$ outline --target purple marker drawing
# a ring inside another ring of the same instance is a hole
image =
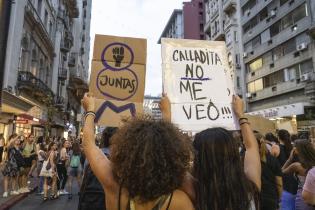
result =
[[[181,80],[187,80],[200,81],[208,81],[213,79],[210,78],[192,78],[182,77]]]
[[[138,87],[138,78],[137,76],[132,70],[128,69],[118,70],[121,71],[127,71],[131,72],[131,75],[132,73],[136,81],[136,83],[135,90],[128,96],[124,98],[120,98],[112,95],[109,93],[102,91],[99,85],[99,80],[102,73],[106,71],[111,71],[111,69],[105,69],[101,70],[98,74],[96,78],[96,84],[97,88],[103,95],[111,98],[116,100],[123,101],[127,100],[135,95],[137,91]],[[118,71],[117,69],[116,71]]]
[[[133,64],[134,60],[134,54],[131,48],[127,45],[123,43],[118,42],[114,42],[106,46],[101,55],[101,59],[104,66],[105,67],[108,69],[115,71],[118,71],[123,70],[128,68]],[[116,45],[118,47],[123,47],[127,49],[130,53],[131,57],[129,63],[128,61],[128,65],[121,67],[123,68],[118,68],[114,66],[112,66],[106,61],[105,56],[105,55],[107,51],[111,47]]]
[[[134,117],[136,113],[135,103],[129,103],[125,105],[121,106],[117,106],[109,101],[105,101],[100,107],[97,111],[96,114],[95,122],[98,122],[104,112],[107,108],[111,109],[113,111],[118,114],[126,110],[129,110],[132,116]]]

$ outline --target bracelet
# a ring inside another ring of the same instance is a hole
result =
[[[249,122],[243,122],[239,124],[241,125],[240,126],[244,125],[245,124],[251,125],[250,124]]]
[[[244,117],[240,117],[239,119],[239,123],[241,120],[247,120],[248,122],[248,118]]]
[[[87,116],[91,115],[94,116],[95,119],[96,115],[95,112],[91,111],[89,111],[85,113],[85,121],[87,117]]]

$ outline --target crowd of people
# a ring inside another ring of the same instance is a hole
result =
[[[106,128],[100,139],[95,138],[94,110],[95,98],[90,94],[86,94],[82,102],[86,112],[82,140],[55,138],[36,137],[29,135],[26,139],[13,133],[5,145],[0,137],[0,152],[4,151],[2,163],[2,173],[4,177],[4,197],[30,191],[29,181],[32,176],[37,176],[38,194],[42,195],[44,202],[48,199],[56,199],[61,195],[67,194],[70,200],[73,193],[72,186],[75,181],[80,187],[79,210],[95,209],[130,210],[142,209],[147,210],[252,210],[315,210],[315,145],[308,136],[301,136],[291,135],[287,130],[279,130],[275,133],[262,134],[252,129],[249,121],[243,113],[243,101],[237,96],[233,96],[233,109],[240,126],[240,131],[229,131],[223,128],[210,128],[197,133],[193,137],[183,132],[170,122],[171,108],[167,95],[163,97],[160,105],[164,120],[155,120],[147,116],[139,116],[125,121],[120,128]]]
[[[145,209],[181,210],[185,209],[210,210],[295,210],[302,210],[315,209],[315,144],[306,136],[291,136],[288,131],[282,130],[264,135],[252,130],[250,123],[243,111],[243,101],[237,96],[233,96],[233,109],[240,126],[240,132],[234,132],[221,128],[210,128],[200,132],[192,137],[183,132],[170,122],[171,108],[169,101],[165,95],[162,99],[161,106],[164,120],[154,120],[146,116],[141,116],[129,119],[116,131],[110,139],[109,155],[104,154],[104,151],[98,148],[95,143],[95,112],[95,99],[92,94],[86,94],[82,102],[86,111],[83,135],[83,150],[92,170],[103,188],[105,198],[103,207],[97,208],[92,205],[94,209],[128,210]]]
[[[3,197],[7,197],[11,195],[16,195],[24,193],[28,193],[36,187],[38,195],[43,195],[43,200],[52,199],[57,199],[61,195],[67,195],[70,200],[72,197],[72,184],[73,180],[78,180],[79,187],[82,173],[82,169],[84,162],[80,141],[72,137],[66,138],[45,138],[42,136],[35,138],[33,134],[26,136],[22,135],[12,134],[9,138],[6,145],[3,143],[3,159],[1,163],[1,169],[3,177]],[[31,185],[31,180],[37,182],[37,183]],[[5,142],[3,136],[1,136],[1,141]],[[37,179],[31,179],[35,177]]]

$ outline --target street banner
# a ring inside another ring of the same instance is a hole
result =
[[[105,35],[96,35],[95,37],[91,76],[90,80],[89,91],[93,93],[96,98],[96,124],[104,126],[119,126],[122,119],[127,117],[131,117],[143,112],[142,106],[144,98],[146,63],[146,52],[147,44],[145,39],[109,36]]]
[[[227,51],[225,42],[204,41],[196,40],[170,39],[162,39],[162,56],[163,78],[163,89],[169,98],[171,103],[171,118],[172,122],[179,126],[180,129],[190,132],[198,132],[211,127],[223,127],[230,130],[236,130],[240,128],[232,110],[232,99],[234,93],[233,74],[228,64],[227,57]]]

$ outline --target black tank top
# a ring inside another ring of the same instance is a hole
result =
[[[169,209],[171,202],[173,194],[172,192],[170,195],[164,198],[160,199],[156,205],[151,209],[154,210],[160,210],[161,208],[168,198],[169,198],[168,204],[166,210],[170,210]],[[121,193],[122,187],[120,187],[119,191],[118,206],[118,210],[121,210],[120,202],[121,198]],[[129,198],[127,206],[127,209],[125,210],[130,210],[130,202],[131,202],[130,198]]]

